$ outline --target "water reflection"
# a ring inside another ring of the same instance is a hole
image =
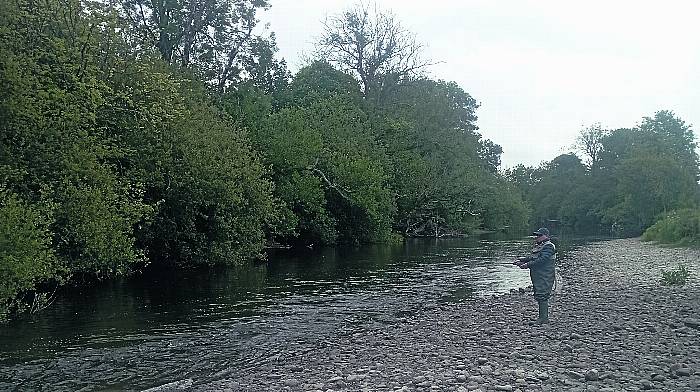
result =
[[[69,361],[74,350],[84,357],[96,350],[114,350],[120,347],[149,347],[152,374],[166,374],[158,371],[159,361],[172,360],[174,346],[179,347],[177,353],[184,358],[195,356],[203,344],[215,345],[214,355],[220,351],[220,361],[248,367],[272,355],[279,355],[279,347],[310,337],[321,339],[337,328],[368,328],[373,324],[389,323],[444,302],[458,302],[471,297],[506,291],[529,284],[528,274],[508,264],[513,257],[529,248],[529,239],[503,241],[468,239],[410,240],[402,244],[359,247],[342,247],[292,253],[280,250],[271,251],[267,261],[234,267],[158,274],[107,283],[99,287],[65,291],[53,307],[38,315],[0,327],[0,364],[20,368],[20,363],[32,360],[48,363],[55,359]],[[209,359],[212,373],[218,365],[215,357]],[[146,385],[135,379],[130,386]]]

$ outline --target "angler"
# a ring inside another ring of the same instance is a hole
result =
[[[555,280],[555,269],[556,247],[550,240],[548,228],[541,228],[531,234],[535,237],[535,245],[530,256],[520,257],[513,263],[523,269],[529,269],[534,293],[534,297],[538,304],[538,317],[535,323],[540,325],[548,322],[548,302],[552,292],[552,288]]]

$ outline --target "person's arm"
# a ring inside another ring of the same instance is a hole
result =
[[[550,260],[555,251],[554,246],[550,244],[546,244],[540,252],[538,257],[531,260],[526,263],[528,269],[529,268],[538,265]]]

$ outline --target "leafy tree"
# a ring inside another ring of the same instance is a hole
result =
[[[479,151],[478,149],[479,158],[483,163],[485,169],[492,173],[497,173],[499,168],[501,164],[501,155],[503,151],[501,146],[488,139],[484,139],[479,141]]]
[[[109,4],[71,0],[48,0],[40,4],[23,0],[0,3],[0,88],[4,98],[0,103],[0,184],[3,188],[2,209],[4,230],[25,236],[27,241],[13,235],[2,238],[2,263],[0,280],[5,281],[0,300],[5,307],[22,292],[30,293],[48,281],[106,278],[135,271],[152,262],[165,261],[184,266],[200,263],[233,263],[259,256],[267,233],[284,226],[268,175],[249,143],[247,134],[217,109],[202,81],[192,80],[193,73],[187,69],[180,72],[140,48],[130,47],[126,31]]]
[[[172,124],[172,148],[169,152],[169,161],[164,162],[168,178],[164,188],[156,189],[161,196],[149,241],[149,250],[152,260],[165,260],[179,265],[228,263],[233,264],[258,256],[264,244],[265,228],[276,220],[277,201],[272,197],[272,184],[264,178],[266,174],[255,153],[249,146],[244,133],[230,127],[220,113],[204,101],[188,100],[186,113]]]
[[[697,190],[697,184],[692,176],[687,174],[677,161],[667,156],[652,155],[646,152],[636,152],[624,159],[617,168],[616,173],[618,180],[615,194],[617,203],[611,207],[606,213],[607,220],[623,225],[627,234],[639,234],[646,228],[653,224],[659,214],[678,208],[689,207],[693,204]]]
[[[473,98],[454,83],[422,79],[399,85],[390,96],[383,110],[388,119],[386,127],[378,132],[379,141],[385,145],[393,167],[392,186],[397,195],[398,216],[394,226],[406,234],[428,234],[435,235],[449,231],[448,227],[457,227],[468,231],[481,225],[480,212],[484,206],[478,204],[481,172],[487,166],[480,158],[481,146],[475,125],[477,104]]]
[[[699,173],[697,149],[698,145],[691,127],[679,118],[675,117],[673,112],[664,110],[655,113],[654,117],[644,117],[638,128],[639,132],[652,135],[652,144],[645,147],[648,149],[665,155],[679,163],[682,168],[697,178]]]
[[[504,177],[495,177],[488,175],[482,183],[482,188],[480,192],[480,204],[484,206],[482,210],[481,217],[483,220],[482,225],[484,228],[499,229],[512,233],[521,233],[523,229],[528,225],[528,221],[531,213],[531,209],[527,203],[523,200],[522,194],[515,184],[509,183]]]
[[[210,81],[218,90],[223,91],[233,82],[239,81],[242,76],[242,71],[250,66],[245,61],[251,58],[253,53],[261,54],[262,50],[261,46],[270,42],[255,36],[253,31],[257,24],[256,14],[259,9],[266,9],[269,5],[267,0],[124,0],[120,10],[136,34],[133,41],[145,48],[156,48],[164,62],[198,70],[206,81]]]
[[[535,184],[540,180],[539,173],[540,173],[536,168],[523,165],[524,164],[519,164],[512,168],[504,169],[503,174],[504,178],[510,183],[515,185],[526,199],[530,194]]]
[[[23,298],[29,294],[33,297],[31,301],[35,309],[40,305],[39,300],[41,296],[35,292],[36,286],[65,272],[51,246],[52,238],[49,228],[51,223],[50,212],[21,200],[15,195],[0,188],[0,278],[0,321],[5,320],[10,311],[16,311],[24,305]]]
[[[294,77],[290,85],[288,96],[288,105],[292,106],[307,107],[317,102],[338,97],[343,97],[360,106],[362,97],[360,87],[358,83],[352,76],[334,68],[330,63],[323,61],[315,61],[310,64],[302,68]]]
[[[105,133],[98,120],[110,88],[101,78],[101,71],[96,60],[102,47],[98,36],[90,33],[105,20],[85,12],[77,1],[48,1],[41,5],[25,1],[7,2],[2,9],[3,28],[0,38],[3,43],[1,79],[7,93],[2,110],[4,115],[0,143],[3,152],[0,163],[12,174],[6,186],[29,203],[55,203],[52,229],[56,254],[72,272],[100,276],[126,272],[131,264],[141,260],[143,254],[135,248],[132,227],[150,211],[141,201],[141,186],[119,176],[113,162],[118,161],[124,152]]]
[[[250,45],[250,54],[243,61],[243,68],[247,76],[245,80],[245,85],[254,87],[265,94],[274,97],[278,101],[282,100],[282,94],[286,88],[291,77],[284,60],[278,60],[274,57],[278,50],[275,41],[275,35],[271,33],[270,38],[257,37],[253,39]]]
[[[308,241],[326,243],[333,242],[339,235],[341,240],[362,242],[382,240],[388,233],[392,204],[386,184],[386,177],[381,158],[381,151],[367,131],[366,118],[361,109],[343,96],[311,102],[308,107],[287,108],[271,116],[267,126],[255,132],[256,145],[262,150],[267,162],[272,166],[274,173],[273,178],[278,185],[278,195],[299,219],[297,234]],[[343,228],[342,234],[338,230],[339,226]]]
[[[576,230],[595,232],[606,226],[617,234],[637,235],[671,210],[695,206],[698,202],[698,162],[695,139],[689,126],[668,111],[659,111],[652,117],[644,117],[639,126],[608,131],[596,124],[581,131],[577,146],[588,156],[588,170],[583,170],[577,158],[561,156],[534,172],[537,181],[527,181],[533,177],[523,166],[507,174],[520,185],[522,189],[530,189],[527,193],[534,209],[533,218],[536,222],[555,217],[562,220]]]
[[[585,167],[577,156],[571,153],[561,155],[540,167],[538,176],[541,178],[532,189],[532,194],[530,198],[533,208],[533,214],[532,219],[534,224],[543,224],[551,219],[561,219],[560,209],[570,191],[575,188],[582,182],[585,171]]]

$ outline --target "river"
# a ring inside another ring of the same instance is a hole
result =
[[[235,267],[173,273],[114,281],[92,288],[64,291],[50,308],[38,314],[0,327],[0,390],[141,390],[186,378],[201,382],[209,382],[295,355],[303,348],[322,345],[339,334],[350,334],[376,325],[401,322],[416,312],[475,297],[492,295],[529,285],[528,273],[508,264],[515,255],[528,251],[529,239],[513,240],[465,239],[414,239],[401,244],[309,250],[305,252],[271,251],[267,261]]]

